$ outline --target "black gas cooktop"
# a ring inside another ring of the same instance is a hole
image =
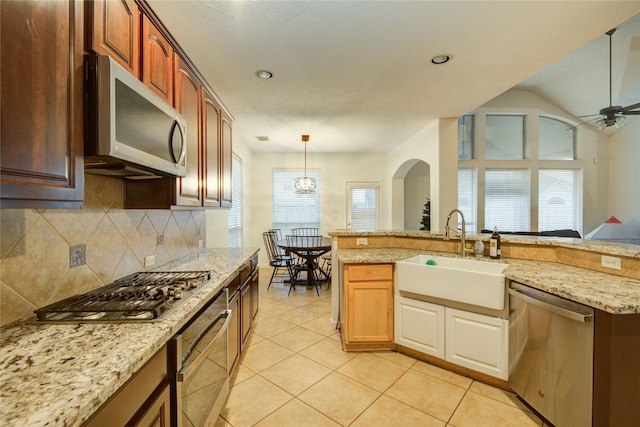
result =
[[[110,284],[86,293],[68,298],[34,311],[38,322],[129,322],[158,320],[165,316],[198,290],[210,280],[211,275],[209,271],[186,271],[182,272],[143,272],[135,273],[117,280]]]

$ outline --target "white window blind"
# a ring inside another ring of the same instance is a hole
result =
[[[579,170],[562,170],[540,169],[539,175],[538,220],[538,231],[547,231],[564,229],[581,230],[581,220],[580,216],[581,208],[580,204],[581,184],[581,174]]]
[[[350,213],[349,226],[351,231],[374,231],[379,229],[379,184],[366,184],[362,185],[350,184],[348,186],[350,193]]]
[[[530,174],[528,169],[487,169],[485,175],[485,228],[491,230],[495,227],[500,231],[530,231]]]
[[[283,237],[291,234],[291,229],[301,227],[314,227],[320,229],[320,200],[321,188],[320,173],[316,171],[311,171],[307,170],[307,176],[315,178],[317,183],[316,192],[312,194],[297,194],[294,189],[294,183],[295,179],[303,175],[300,171],[273,171],[272,176],[273,203],[272,204],[272,228],[280,229]]]
[[[475,234],[477,231],[477,174],[476,169],[470,168],[462,168],[458,170],[458,208],[463,212],[465,219],[467,233]],[[458,225],[461,229],[461,218],[458,218]]]
[[[228,219],[229,234],[228,238],[229,242],[229,247],[243,247],[242,214],[242,161],[237,155],[233,154],[232,165],[232,206],[229,210]]]

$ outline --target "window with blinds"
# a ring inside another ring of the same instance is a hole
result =
[[[500,231],[530,231],[530,174],[528,169],[487,169],[485,173],[485,228],[492,230],[495,226]]]
[[[375,183],[356,184],[352,183],[348,183],[349,198],[350,208],[348,221],[350,230],[355,231],[374,231],[379,229],[379,213],[380,209],[379,190],[379,184]]]
[[[473,234],[477,233],[477,190],[477,171],[473,168],[463,168],[458,170],[458,208],[463,212],[465,219],[467,233]],[[461,219],[458,215],[458,227],[461,228]]]
[[[228,215],[228,233],[229,247],[243,247],[242,216],[242,160],[235,154],[233,154],[232,165],[232,198],[233,202]]]
[[[300,171],[272,171],[272,228],[280,229],[283,237],[291,234],[291,229],[302,227],[314,227],[320,229],[320,200],[321,188],[320,173],[316,171],[311,171],[307,170],[307,176],[315,178],[317,183],[316,192],[312,194],[297,194],[294,189],[294,180],[302,175]]]
[[[581,186],[581,171],[577,170],[562,170],[540,169],[539,175],[538,220],[539,224],[538,231],[546,231],[562,229],[566,229],[577,230],[581,229],[581,216],[580,195],[582,191]]]

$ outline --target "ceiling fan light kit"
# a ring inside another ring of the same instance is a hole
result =
[[[306,147],[309,140],[309,135],[302,135],[302,141],[304,144],[304,176],[296,178],[294,182],[294,186],[296,194],[312,194],[316,193],[316,187],[317,187],[315,178],[309,177],[306,176]]]

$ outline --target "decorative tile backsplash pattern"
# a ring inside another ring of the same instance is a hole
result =
[[[30,314],[35,309],[73,295],[94,289],[134,272],[144,270],[144,257],[155,255],[155,269],[162,265],[198,251],[198,240],[204,240],[205,233],[204,210],[122,210],[122,181],[117,179],[85,174],[85,201],[82,209],[0,209],[0,324],[5,324]],[[77,245],[86,245],[86,264],[70,268],[70,248]],[[163,243],[158,245],[158,233],[163,233]]]

